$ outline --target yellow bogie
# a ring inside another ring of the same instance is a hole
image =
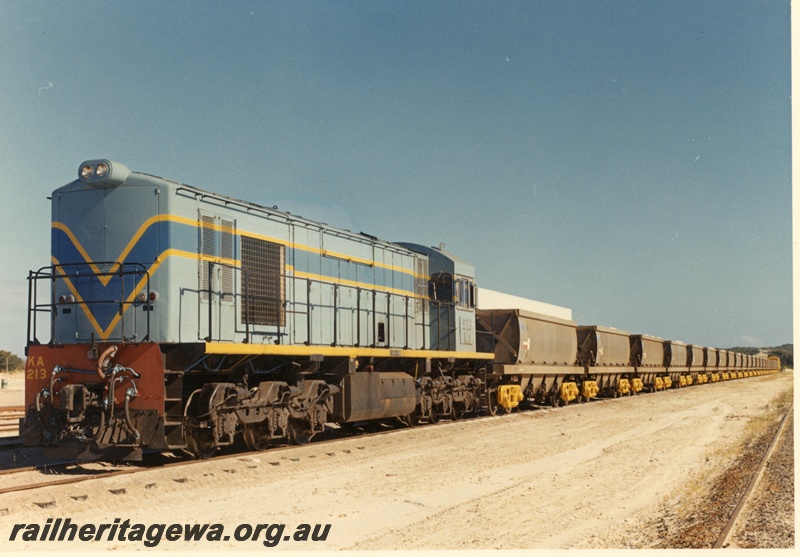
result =
[[[679,378],[679,386],[681,387],[685,387],[687,384],[687,380],[686,382],[687,377],[683,375],[682,374]]]
[[[672,382],[670,377],[663,377],[663,385],[665,389],[668,389],[672,387]]]
[[[591,380],[589,381],[584,381],[582,384],[582,396],[587,400],[591,399],[596,397],[599,392],[599,388],[596,381]]]
[[[515,385],[501,385],[497,387],[497,400],[498,404],[508,411],[518,406],[520,402],[524,399],[522,391],[519,385]]]
[[[564,382],[560,385],[559,394],[560,398],[566,403],[567,403],[575,399],[579,395],[579,391],[576,383],[572,382]]]
[[[656,391],[659,391],[664,389],[664,382],[661,377],[656,377],[654,383],[654,387]]]
[[[632,381],[632,389],[634,393],[637,393],[642,391],[644,387],[642,380],[639,378],[633,378]]]
[[[624,378],[619,380],[617,388],[617,392],[621,395],[626,395],[630,392],[631,388],[629,380]]]

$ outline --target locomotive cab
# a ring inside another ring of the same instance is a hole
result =
[[[476,302],[475,271],[473,266],[464,260],[441,248],[426,247],[415,244],[401,244],[405,247],[428,256],[430,277],[429,282],[430,344],[432,350],[463,351],[471,352],[476,350],[475,331],[475,312]]]

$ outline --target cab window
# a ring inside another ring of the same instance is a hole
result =
[[[475,307],[475,290],[474,283],[472,280],[464,278],[459,278],[456,282],[456,302],[458,306],[462,308],[471,309]]]
[[[451,275],[447,273],[436,273],[431,277],[430,286],[430,298],[435,301],[451,304],[453,303],[453,280]]]

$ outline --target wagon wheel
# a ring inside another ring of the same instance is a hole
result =
[[[246,423],[243,430],[243,439],[248,449],[255,451],[262,451],[268,449],[271,443],[271,436],[270,434],[267,420],[262,420],[264,421],[253,423]]]

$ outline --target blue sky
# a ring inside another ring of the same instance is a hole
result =
[[[0,215],[4,240],[0,246],[0,348],[23,353],[27,270],[49,264],[49,193],[74,178],[81,160],[104,157],[147,172],[394,241],[439,244],[473,262],[484,287],[572,308],[574,320],[711,346],[776,345],[792,340],[790,41],[789,1],[676,1],[242,2],[21,2],[0,0]]]

